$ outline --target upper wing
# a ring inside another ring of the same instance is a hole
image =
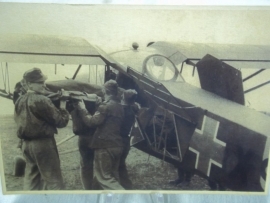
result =
[[[183,59],[182,61],[186,60],[191,61],[195,63],[203,58],[207,54],[214,56],[220,60],[225,62],[234,67],[239,69],[244,68],[270,68],[269,64],[270,60],[270,46],[264,45],[252,45],[230,44],[219,44],[185,43],[170,43],[160,41],[162,42],[156,42],[149,46],[158,50],[168,57],[177,56]]]
[[[74,65],[72,64],[80,65],[77,69],[79,72],[81,65],[110,65],[116,68],[120,71],[125,72],[126,68],[115,61],[108,55],[99,48],[91,44],[86,40],[82,38],[76,37],[49,35],[21,34],[0,34],[0,62],[6,63],[5,72],[1,64],[2,70],[2,74],[4,85],[4,89],[0,89],[0,96],[6,97],[12,99],[12,94],[10,93],[10,89],[5,86],[9,86],[9,82],[8,63],[27,63],[50,64],[63,64]],[[75,72],[74,79],[77,73]]]
[[[26,34],[28,35],[19,34],[4,34],[0,36],[0,61],[3,62],[31,63],[56,64],[93,64],[104,65],[105,63],[97,49],[83,38],[73,37],[58,36],[48,35],[34,35]]]

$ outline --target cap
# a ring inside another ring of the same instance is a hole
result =
[[[132,89],[127,89],[129,90],[124,90],[123,93],[122,97],[125,102],[131,104],[129,103],[134,103],[137,96],[137,92],[136,91]]]
[[[104,84],[104,88],[107,94],[109,92],[110,94],[117,95],[118,91],[118,85],[116,81],[114,80],[110,80],[108,81]]]
[[[35,83],[44,82],[47,78],[47,76],[43,74],[39,68],[35,68],[31,69],[25,72],[23,78],[24,79],[26,79],[24,80],[28,82]]]

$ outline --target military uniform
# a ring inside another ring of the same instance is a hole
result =
[[[85,190],[89,190],[93,189],[93,174],[94,154],[94,149],[91,148],[90,145],[91,144],[93,135],[95,131],[95,128],[90,128],[84,125],[84,124],[80,117],[78,109],[75,109],[70,113],[72,118],[73,124],[73,133],[79,136],[78,140],[78,144],[80,155],[81,155],[80,160],[80,174],[82,183]]]
[[[123,190],[124,188],[120,185],[119,180],[119,173],[118,171],[119,163],[123,148],[123,143],[122,139],[120,135],[121,125],[123,121],[124,116],[124,112],[122,106],[116,96],[110,96],[107,100],[101,104],[96,112],[93,116],[83,107],[79,107],[80,113],[83,121],[87,126],[92,127],[97,127],[97,128],[93,136],[93,139],[90,147],[95,150],[94,155],[94,178],[102,189],[110,190],[111,189]],[[99,189],[98,187],[93,189]]]
[[[86,136],[82,135],[80,135],[78,140],[78,144],[79,150],[81,156],[80,161],[80,173],[83,186],[85,190],[89,190],[93,189],[93,177],[94,169],[93,171],[94,165],[94,148],[93,150],[90,146],[92,139],[92,137],[93,135]]]
[[[135,115],[138,113],[139,109],[137,105],[135,104],[133,105],[123,105],[124,113],[124,121],[122,124],[121,130],[121,134],[120,134],[123,139],[124,146],[122,155],[120,159],[119,170],[120,182],[122,186],[126,189],[132,189],[132,183],[130,179],[129,178],[127,169],[126,164],[125,162],[129,152],[130,148],[130,137],[129,135],[131,128],[135,121]]]
[[[60,161],[54,137],[54,134],[57,134],[57,128],[65,127],[67,125],[69,118],[68,112],[63,109],[57,109],[53,104],[50,99],[38,93],[29,90],[26,94],[19,97],[15,104],[15,112],[14,116],[17,124],[17,136],[23,140],[22,150],[26,163],[24,183],[24,190],[40,190],[44,189],[51,190],[58,190],[64,188],[60,165]]]

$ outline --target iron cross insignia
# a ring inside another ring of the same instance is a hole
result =
[[[195,153],[196,155],[195,169],[199,170],[209,177],[211,170],[211,165],[213,164],[221,168],[222,168],[222,161],[224,156],[224,152],[226,145],[226,143],[222,141],[217,139],[217,135],[219,127],[219,121],[213,119],[207,116],[204,116],[201,130],[197,129],[195,131],[191,139],[189,150]]]

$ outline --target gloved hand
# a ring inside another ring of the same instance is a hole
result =
[[[61,89],[61,92],[60,90],[59,95],[61,95],[60,102],[60,109],[66,109],[66,100],[64,96],[66,93],[67,92],[63,90],[65,89]]]
[[[62,109],[66,109],[66,100],[60,100],[60,108]]]
[[[86,109],[85,104],[83,100],[82,100],[78,102],[77,101],[76,108],[81,109]]]
[[[96,96],[96,105],[99,106],[102,102],[102,98],[98,96]]]

